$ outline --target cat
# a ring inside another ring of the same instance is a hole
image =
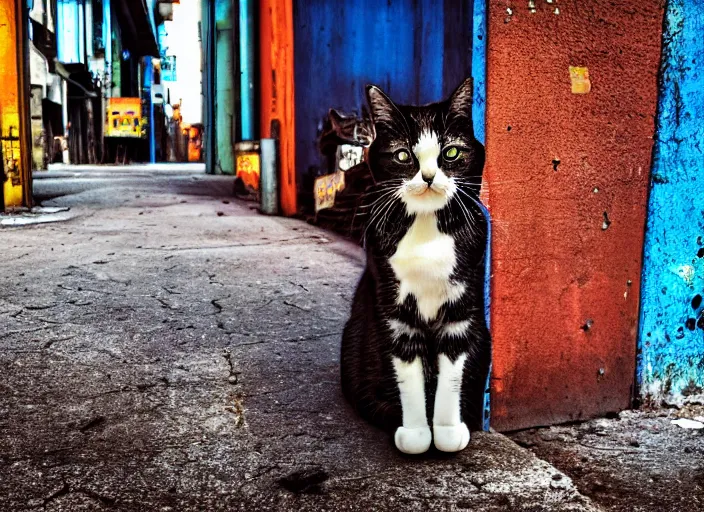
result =
[[[489,222],[478,199],[484,163],[484,148],[474,137],[472,126],[472,79],[465,80],[446,101],[419,107],[396,105],[378,86],[367,86],[366,94],[376,135],[369,149],[369,165],[376,184],[365,195],[364,205],[368,210],[364,238],[367,264],[354,296],[350,317],[344,328],[341,350],[341,383],[344,396],[364,419],[393,433],[395,445],[402,452],[413,455],[426,452],[432,443],[441,452],[463,451],[470,439],[470,428],[480,427],[485,385],[490,362],[490,336],[484,314],[485,255]]]

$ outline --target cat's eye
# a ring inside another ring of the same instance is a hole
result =
[[[403,163],[408,163],[410,160],[410,154],[407,150],[403,149],[400,149],[394,153],[394,157],[398,162]]]
[[[445,148],[443,152],[443,156],[445,160],[450,161],[457,159],[460,153],[460,150],[455,146],[450,146],[446,148]]]

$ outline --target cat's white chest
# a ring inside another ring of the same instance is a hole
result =
[[[394,254],[389,260],[391,267],[400,283],[397,301],[400,305],[409,294],[415,297],[419,314],[423,320],[430,321],[436,318],[440,309],[444,304],[458,299],[464,291],[464,286],[452,282],[451,278],[456,262],[455,243],[452,237],[438,231],[435,214],[417,215],[412,225],[400,242]]]

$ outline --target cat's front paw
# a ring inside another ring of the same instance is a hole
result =
[[[432,440],[432,434],[428,425],[423,427],[413,428],[399,427],[395,433],[394,439],[396,447],[402,452],[408,454],[418,454],[426,452],[429,448]]]
[[[433,436],[435,447],[439,450],[445,452],[457,452],[462,450],[468,445],[470,438],[470,433],[465,423],[460,423],[459,425],[451,426],[433,426]]]

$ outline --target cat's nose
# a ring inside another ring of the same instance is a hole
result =
[[[427,183],[429,186],[432,185],[435,175],[435,173],[428,173],[422,172],[424,173],[421,173],[423,181]]]

